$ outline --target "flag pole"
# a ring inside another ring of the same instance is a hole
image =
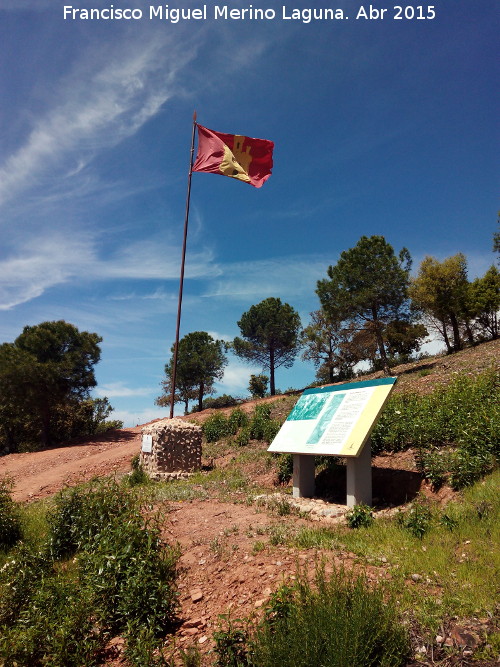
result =
[[[197,115],[194,110],[189,166],[184,229],[183,243],[180,276],[177,316],[175,342],[174,347],[173,366],[171,382],[172,387],[170,408],[170,419],[172,419],[174,414],[174,404],[177,369],[177,363],[179,339],[182,304],[183,288],[188,227],[190,199],[192,171],[194,156],[194,148],[196,123]]]

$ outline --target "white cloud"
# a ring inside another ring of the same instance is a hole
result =
[[[136,410],[114,410],[110,417],[110,419],[123,421],[124,427],[131,427],[145,424],[156,419],[169,417],[169,408],[152,407],[134,411]],[[178,416],[183,414],[182,407],[177,406],[174,412],[174,416]]]
[[[251,374],[258,374],[262,372],[262,368],[230,361],[224,372],[224,377],[220,383],[216,383],[219,391],[223,393],[237,394],[241,396],[248,395],[248,385]]]
[[[281,299],[300,295],[309,294],[315,289],[317,280],[325,276],[328,260],[315,256],[290,256],[282,258],[274,258],[229,264],[222,266],[222,275],[219,280],[215,280],[203,295],[205,297],[221,297],[235,299],[262,299],[279,295]]]
[[[146,396],[155,394],[155,389],[148,387],[126,387],[123,382],[113,382],[101,385],[94,390],[97,396],[100,397],[114,398],[119,397]]]
[[[97,241],[91,234],[77,233],[65,234],[61,232],[34,234],[19,244],[14,254],[0,261],[0,310],[7,310],[38,297],[51,288],[71,281],[86,282],[102,280],[121,280],[125,279],[142,280],[179,280],[180,249],[168,242],[167,238],[152,238],[122,247],[110,257],[98,256]],[[211,249],[192,250],[190,260],[186,267],[186,278],[207,278],[219,275],[221,271],[216,264]],[[147,296],[156,301],[170,297],[159,289]]]
[[[48,177],[50,184],[54,179],[71,171],[63,165],[70,157],[72,165],[71,172],[81,171],[96,153],[118,144],[125,138],[134,134],[144,123],[157,114],[163,104],[177,92],[176,76],[178,72],[195,54],[193,43],[181,49],[167,43],[165,38],[139,39],[141,34],[138,30],[135,43],[130,36],[117,46],[99,49],[87,54],[65,80],[60,82],[60,93],[55,92],[56,104],[38,120],[23,145],[6,159],[0,170],[0,203],[5,202],[17,194],[42,182]]]

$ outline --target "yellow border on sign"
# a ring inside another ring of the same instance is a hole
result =
[[[375,387],[368,402],[357,421],[350,435],[348,440],[342,448],[338,456],[358,456],[360,453],[376,422],[377,418],[381,411],[389,395],[393,388],[393,385],[383,385]],[[355,447],[357,449],[356,454],[352,451]]]

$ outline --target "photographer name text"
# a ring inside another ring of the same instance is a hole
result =
[[[394,20],[398,21],[423,20],[432,20],[436,18],[436,6],[412,5],[396,6],[382,8],[371,5],[359,5],[353,12],[338,8],[296,8],[284,5],[278,9],[247,6],[240,9],[226,5],[203,5],[196,7],[175,7],[167,5],[150,5],[148,9],[115,7],[111,5],[103,8],[84,8],[67,5],[63,7],[63,20],[106,21],[131,20],[159,20],[174,24],[186,21],[222,20],[229,21],[254,21],[295,20],[306,24],[315,21],[347,20],[351,18],[358,20]]]

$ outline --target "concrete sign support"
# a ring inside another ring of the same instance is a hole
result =
[[[347,501],[346,503],[348,507],[353,507],[360,504],[371,505],[372,501],[372,484],[371,461],[371,449],[369,439],[361,451],[360,456],[346,459],[347,489]]]
[[[314,456],[309,455],[293,454],[293,497],[301,498],[313,497],[315,488],[315,473]]]
[[[305,390],[268,449],[272,452],[293,453],[293,497],[310,497],[314,495],[314,455],[340,456],[346,460],[347,478],[347,505],[371,504],[372,496],[370,434],[396,381],[393,377]]]

